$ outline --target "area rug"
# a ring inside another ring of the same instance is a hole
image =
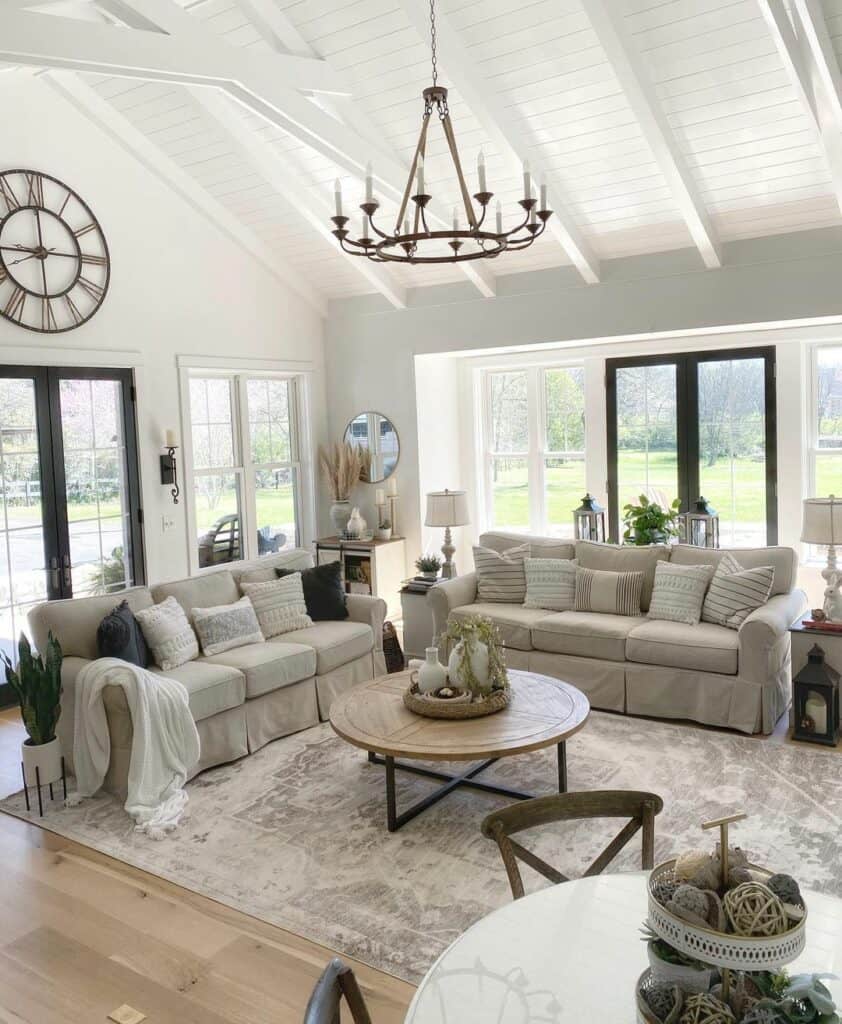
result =
[[[369,764],[364,753],[342,742],[326,724],[275,742],[249,758],[205,773],[189,784],[189,817],[175,833],[157,842],[135,833],[120,805],[110,797],[96,798],[72,809],[53,804],[41,824],[54,832],[416,983],[438,954],[472,923],[511,898],[497,847],[479,833],[482,817],[507,799],[460,789],[392,835],[385,830],[384,768]],[[570,789],[642,789],[660,793],[666,806],[657,820],[656,860],[712,842],[699,823],[741,809],[751,816],[734,828],[733,839],[760,860],[795,875],[805,886],[842,896],[842,759],[835,753],[792,744],[594,712],[586,728],[567,744]],[[618,826],[585,823],[543,829],[528,845],[565,873],[576,877],[600,850]],[[484,776],[536,794],[551,793],[556,774],[554,749],[500,761]],[[399,808],[429,792],[430,781],[398,773]],[[640,843],[625,850],[611,870],[639,869]],[[20,794],[0,803],[1,809],[29,820]],[[526,883],[536,889],[542,881],[533,875]]]

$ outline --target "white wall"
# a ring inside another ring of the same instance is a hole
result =
[[[842,338],[842,232],[834,229],[725,245],[726,266],[720,271],[700,270],[697,255],[685,252],[615,261],[603,266],[604,282],[595,286],[580,285],[566,270],[501,278],[497,299],[474,298],[460,286],[415,294],[418,305],[404,311],[389,311],[373,300],[353,300],[332,305],[328,324],[327,358],[329,430],[335,436],[353,413],[389,402],[402,443],[399,471],[408,561],[415,557],[426,539],[421,527],[423,493],[430,488],[420,472],[430,463],[418,425],[442,415],[439,401],[418,388],[418,368],[432,356],[440,378],[462,358],[475,355],[480,363],[503,359],[511,352],[537,360],[580,356],[594,361],[631,351],[668,351],[749,344],[778,346],[779,521],[781,543],[797,544],[800,527],[800,500],[808,488],[804,454],[807,403],[806,340]],[[603,418],[595,429],[597,449],[589,451],[588,482],[596,494],[604,491],[604,416],[601,389],[592,386],[588,402]],[[470,390],[463,387],[458,394],[464,448],[466,424],[470,423]],[[471,473],[462,460],[460,477],[447,485],[472,488]],[[416,402],[416,392],[435,411],[424,413]],[[819,597],[813,582],[810,598]]]
[[[160,484],[159,457],[165,427],[180,429],[179,390],[176,362],[179,355],[282,361],[313,374],[313,432],[317,441],[325,436],[323,341],[323,321],[317,312],[259,262],[46,85],[27,73],[0,74],[0,107],[3,111],[2,166],[40,169],[66,182],[90,204],[106,235],[112,258],[112,280],[104,305],[89,322],[68,333],[53,336],[37,334],[0,319],[0,360],[6,363],[129,365],[136,367],[142,495],[145,513],[147,570],[150,581],[176,578],[188,572],[185,503],[173,506],[167,489]],[[161,523],[163,513],[176,519],[176,527],[164,533]]]

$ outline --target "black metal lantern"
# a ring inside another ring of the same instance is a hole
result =
[[[573,511],[575,532],[575,539],[604,542],[606,538],[606,511],[589,492],[582,500],[581,506]]]
[[[716,511],[702,495],[690,511],[680,514],[681,543],[710,548],[719,548],[720,544],[719,531],[719,517]]]
[[[825,663],[825,653],[821,647],[814,645],[808,655],[807,664],[793,679],[794,720],[793,739],[801,740],[835,746],[838,742],[840,721],[839,700],[839,689],[840,673]]]

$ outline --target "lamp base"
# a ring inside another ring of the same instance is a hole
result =
[[[842,575],[837,566],[835,546],[831,545],[828,548],[828,564],[821,574],[827,585],[824,591],[823,611],[830,622],[842,622],[842,592],[839,591],[842,584]]]
[[[455,547],[452,542],[450,527],[446,527],[445,532],[444,543],[441,548],[444,559],[441,571],[442,578],[449,579],[456,577],[457,573],[455,564],[453,561],[453,556],[455,552]]]

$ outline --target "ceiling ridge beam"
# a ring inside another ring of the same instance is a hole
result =
[[[330,227],[330,205],[308,200],[301,183],[302,169],[294,165],[267,143],[255,135],[245,123],[239,109],[224,95],[216,90],[190,88],[190,93],[203,110],[224,133],[240,157],[249,165],[255,168],[269,183],[278,185],[285,198],[331,248],[335,254],[342,256],[360,275],[397,309],[406,308],[406,291],[384,268],[363,257],[350,254],[341,249]]]
[[[796,22],[802,33],[800,38],[782,0],[758,0],[760,9],[797,96],[808,116],[810,126],[830,173],[837,203],[842,213],[842,97],[839,70],[832,48],[827,52],[830,43],[822,13],[809,4],[794,0]]]
[[[168,157],[126,118],[75,73],[61,70],[42,72],[38,77],[135,158],[194,209],[259,262],[281,282],[291,288],[323,317],[327,315],[327,304],[323,295],[318,292],[305,277],[283,260],[261,239],[196,182],[194,178]]]
[[[625,15],[616,0],[588,0],[583,8],[641,129],[643,135],[669,187],[674,200],[706,267],[715,270],[722,266],[721,246],[712,222],[658,98],[653,84],[637,46],[630,37],[625,24]]]
[[[478,69],[475,61],[447,17],[438,12],[436,16],[437,33],[449,78],[464,100],[471,112],[492,140],[514,174],[520,177],[523,159],[529,158],[536,165],[534,144],[525,135],[495,96],[493,89]],[[599,261],[570,213],[562,203],[563,189],[556,177],[547,173],[546,180],[555,214],[547,223],[547,230],[553,234],[585,281],[591,284],[600,282]],[[425,39],[429,33],[429,13],[419,0],[399,0],[400,6],[417,32]],[[544,172],[540,166],[533,166],[533,172],[539,179]]]

